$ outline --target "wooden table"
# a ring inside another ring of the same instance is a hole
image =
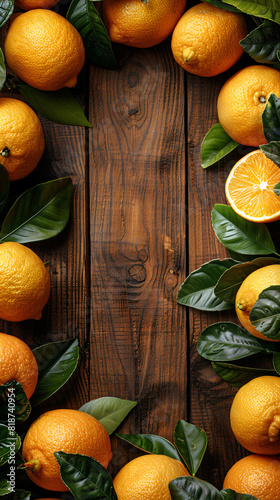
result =
[[[76,372],[64,387],[39,408],[40,413],[50,408],[67,407],[78,408],[87,401],[104,396],[113,396],[138,401],[137,405],[118,430],[125,433],[154,433],[173,441],[173,431],[178,420],[183,419],[205,429],[208,439],[208,450],[197,475],[221,489],[225,474],[232,464],[245,454],[234,438],[229,425],[229,411],[235,390],[221,380],[213,371],[210,364],[197,354],[196,345],[199,334],[207,325],[223,319],[237,319],[229,313],[202,313],[177,304],[176,299],[179,287],[190,272],[211,259],[227,257],[226,252],[215,236],[211,226],[211,211],[215,203],[225,203],[224,183],[235,158],[245,154],[245,148],[239,148],[236,153],[213,167],[203,170],[200,164],[200,146],[204,135],[217,120],[216,99],[222,84],[247,61],[243,59],[229,71],[215,78],[201,78],[186,73],[172,58],[169,37],[164,43],[149,49],[137,49],[121,46],[115,46],[119,69],[113,71],[92,66],[83,68],[77,91],[93,128],[58,125],[40,117],[45,132],[46,148],[42,161],[32,175],[12,187],[15,192],[31,185],[58,177],[71,176],[74,185],[71,218],[66,230],[53,240],[29,245],[49,266],[52,285],[51,296],[40,321],[28,321],[18,324],[1,321],[1,331],[17,335],[33,347],[50,341],[78,337],[80,345],[80,361]],[[126,462],[139,454],[138,450],[112,437],[113,457],[109,470],[114,475]]]

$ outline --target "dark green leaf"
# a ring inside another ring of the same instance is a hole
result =
[[[233,5],[241,11],[245,13],[250,15],[267,19],[280,23],[280,6],[278,0],[222,0],[227,4]]]
[[[227,248],[233,251],[241,254],[264,255],[274,254],[277,255],[273,241],[265,224],[251,222],[246,220],[234,212],[234,211],[229,205],[216,204],[212,211],[212,224],[217,237],[222,244]]]
[[[132,409],[137,405],[137,402],[122,399],[114,397],[102,397],[88,402],[81,407],[80,411],[90,414],[94,417],[104,426],[110,436],[114,432],[121,423]]]
[[[228,489],[223,489],[222,491],[221,489],[222,498],[225,500],[259,500],[256,498],[249,494],[236,493],[235,491]]]
[[[275,371],[267,369],[261,369],[243,366],[238,366],[230,363],[216,362],[211,362],[212,366],[215,371],[221,378],[223,380],[231,385],[231,386],[239,388],[254,378],[267,375],[275,375]]]
[[[271,160],[279,167],[280,167],[280,141],[272,141],[267,144],[261,145],[260,144],[260,148],[267,157]]]
[[[61,451],[54,453],[57,460],[60,466],[60,471],[62,479],[75,498],[75,500],[117,500],[117,498],[113,485],[112,479],[108,471],[96,460],[88,456],[76,454],[68,454]]]
[[[180,454],[183,458],[191,475],[195,475],[200,465],[207,447],[207,439],[205,431],[194,425],[187,422],[181,419],[177,424],[175,428],[174,440],[175,444],[178,449]]]
[[[201,149],[201,167],[206,168],[216,163],[222,158],[228,154],[238,146],[238,143],[232,140],[219,123],[217,123],[211,128],[204,138],[202,142]]]
[[[5,167],[0,163],[0,213],[1,213],[7,202],[9,193],[9,176],[7,171]]]
[[[11,492],[11,488],[10,484],[6,478],[2,478],[1,480],[0,478],[0,497],[2,496],[6,496],[7,495]]]
[[[241,12],[238,9],[233,6],[224,4],[225,3],[221,0],[203,0],[215,6],[223,9],[226,10],[233,12]]]
[[[79,348],[77,339],[71,339],[65,341],[53,342],[43,345],[33,350],[34,355],[38,364],[39,372],[38,382],[34,393],[31,399],[33,407],[47,399],[65,384],[75,370],[79,359]]]
[[[273,355],[273,366],[278,375],[280,375],[280,354],[279,352],[275,352]]]
[[[0,28],[7,22],[14,10],[14,1],[12,0],[0,0]]]
[[[21,384],[15,381],[10,381],[5,384],[0,386],[0,422],[7,424],[9,416],[13,419],[14,416],[16,423],[25,421],[28,417],[31,411],[31,406],[26,396]],[[11,425],[9,423],[9,427],[13,430]]]
[[[237,262],[231,259],[226,259],[222,260],[216,259],[204,264],[198,269],[194,271],[189,275],[181,286],[178,292],[177,301],[178,303],[201,310],[205,310],[207,311],[232,309],[232,305],[217,297],[214,293],[214,289],[218,281],[225,271],[236,264]]]
[[[3,87],[6,79],[6,69],[4,55],[0,47],[0,89],[1,91]]]
[[[229,269],[225,271],[223,275],[221,276],[214,289],[214,292],[217,297],[233,304],[235,303],[235,297],[238,290],[245,278],[250,274],[259,268],[274,264],[280,264],[280,260],[276,258],[270,257],[260,257],[249,262],[241,263],[235,265]]]
[[[280,48],[280,39],[279,28],[275,22],[266,21],[254,30],[249,33],[244,39],[240,41],[240,44],[244,49],[253,59],[259,63],[264,64],[269,64],[278,63],[277,52]]]
[[[69,218],[72,187],[72,183],[71,178],[65,177],[40,184],[26,191],[17,199],[4,220],[1,230],[0,239],[0,243],[7,241],[14,241],[19,243],[23,243],[42,240],[52,238],[62,231],[65,227]]]
[[[66,17],[71,24],[73,24],[82,37],[84,44],[87,58],[93,63],[99,66],[111,69],[116,69],[116,60],[113,52],[111,42],[107,30],[92,1],[90,0],[72,0],[68,11]]]
[[[273,190],[277,196],[280,196],[280,182],[276,184]]]
[[[240,254],[231,250],[227,249],[230,256],[233,259],[240,262],[246,262],[250,261],[254,259],[254,255],[252,255]]]
[[[30,500],[31,496],[31,493],[23,490],[15,490],[14,492],[9,494],[6,497],[5,495],[5,500]],[[1,486],[0,488],[0,497],[1,495]],[[11,490],[12,489],[8,490],[11,491]]]
[[[268,338],[272,340],[280,340],[280,285],[275,285],[267,288],[260,293],[257,300],[251,310],[249,316],[250,321],[255,327],[259,331]]]
[[[245,330],[234,323],[228,322],[220,322],[208,326],[201,334],[198,341],[197,348],[198,352],[202,357],[211,361],[231,361],[243,358],[260,352],[271,353],[276,350],[275,346],[271,342],[262,340],[255,337]]]
[[[83,110],[70,89],[65,88],[55,91],[49,91],[49,92],[36,89],[26,84],[21,83],[17,85],[17,88],[35,110],[43,116],[54,122],[67,125],[72,125],[92,127],[86,118]]]
[[[146,452],[155,454],[164,455],[177,460],[182,461],[180,456],[175,446],[164,438],[156,435],[148,434],[139,434],[133,435],[116,433],[117,436],[123,440],[142,450]]]
[[[15,454],[19,449],[21,445],[21,440],[19,436],[15,432],[15,431],[10,428],[10,421],[8,428],[6,425],[0,424],[0,467],[4,464],[9,460],[11,465],[13,465],[15,458]],[[14,425],[12,422],[12,428]]]
[[[264,110],[262,114],[262,118],[264,134],[266,138],[267,142],[276,141],[280,141],[280,100],[275,94],[271,94],[268,99]],[[279,37],[279,45],[280,43],[280,34]],[[274,22],[273,25],[277,26]],[[279,26],[277,30],[279,32]]]
[[[174,479],[169,484],[169,489],[171,496],[172,500],[223,500],[221,493],[212,485],[206,482],[196,478],[187,476]]]

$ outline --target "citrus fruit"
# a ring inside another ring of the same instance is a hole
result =
[[[45,146],[44,136],[42,127],[38,117],[34,111],[26,104],[19,100],[11,98],[0,98],[0,162],[4,165],[8,172],[10,181],[21,179],[26,176],[34,170],[42,156]]]
[[[260,500],[280,500],[280,458],[275,456],[259,455],[253,454],[255,455],[249,455],[235,463],[228,472],[224,480],[223,488],[233,490],[236,492],[251,495]]]
[[[267,142],[263,132],[262,115],[266,105],[270,93],[280,96],[280,72],[275,69],[261,65],[253,65],[242,69],[229,78],[222,87],[219,93],[217,103],[218,118],[220,123],[229,136],[235,141],[241,144],[248,146],[256,147]]]
[[[28,399],[32,396],[36,387],[38,379],[38,366],[34,355],[28,345],[17,337],[3,333],[0,333],[0,386],[10,381],[15,380],[21,384]]]
[[[28,319],[40,319],[42,315],[42,310],[48,300],[51,287],[49,274],[41,259],[29,248],[21,244],[14,242],[5,242],[0,244],[0,318],[5,320],[18,322]]]
[[[103,16],[111,41],[134,47],[145,48],[153,46],[161,42],[170,35],[180,17],[183,13],[186,5],[186,0],[149,0],[148,4],[140,0],[103,0]]]
[[[15,0],[15,5],[26,11],[29,10],[41,8],[47,9],[52,7],[57,4],[59,0]]]
[[[77,82],[77,76],[85,63],[85,50],[81,36],[72,24],[62,16],[48,9],[34,9],[23,13],[13,19],[6,37],[4,48],[7,63],[17,76],[30,85],[40,90],[53,91],[66,87],[74,87]]]
[[[260,150],[255,150],[240,159],[234,166],[230,172],[226,182],[225,189],[227,199],[234,211],[244,218],[251,221],[265,223],[274,221],[280,219],[280,199],[273,190],[275,186],[280,180],[280,168],[272,161]]]
[[[279,433],[280,427],[280,377],[272,376],[261,376],[254,379],[241,387],[236,394],[233,400],[230,412],[230,424],[233,432],[238,442],[245,448],[253,453],[268,455],[280,454],[280,437]]]
[[[119,471],[114,480],[113,483],[117,496],[118,500],[170,500],[170,495],[168,487],[170,481],[178,477],[190,475],[181,462],[163,455],[148,454],[139,457],[129,462]]]
[[[265,289],[273,285],[280,285],[280,265],[274,263],[273,265],[265,266],[253,272],[248,276],[245,279],[238,290],[235,300],[235,307],[237,316],[240,322],[245,329],[254,336],[268,341],[274,339],[270,339],[257,330],[250,320],[249,315],[252,308],[257,300],[260,293]]]
[[[212,5],[207,3],[199,3],[185,12],[178,22],[172,34],[171,49],[176,62],[187,71],[196,75],[207,77],[211,77],[219,74],[225,71],[235,64],[242,54],[244,50],[238,42],[247,35],[247,28],[245,20],[242,14],[231,12]]]
[[[52,491],[68,491],[68,489],[61,479],[59,465],[53,453],[57,451],[62,451],[68,453],[81,454],[89,456],[99,461],[106,469],[112,457],[110,438],[107,432],[100,422],[90,415],[81,411],[69,409],[58,409],[46,412],[33,422],[28,430],[23,442],[22,455],[24,462],[27,467],[26,471],[30,479],[39,486]]]

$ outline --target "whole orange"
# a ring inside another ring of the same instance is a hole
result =
[[[249,455],[235,463],[228,472],[224,480],[223,488],[233,490],[238,493],[248,494],[253,496],[260,500],[280,500],[280,458],[275,456],[255,455]]]
[[[280,437],[279,433],[280,425],[280,416],[279,412],[280,402],[280,377],[272,376],[262,376],[254,379],[241,387],[236,394],[233,400],[230,412],[230,424],[233,432],[238,442],[245,448],[253,453],[268,455],[280,454]]]
[[[139,457],[127,463],[119,472],[114,479],[113,483],[117,496],[118,500],[170,500],[170,495],[168,487],[170,481],[177,477],[190,475],[181,462],[163,455],[148,454]]]
[[[36,420],[31,425],[24,439],[22,449],[22,456],[27,468],[26,471],[30,479],[39,486],[48,490],[57,491],[69,491],[60,476],[60,469],[53,452],[60,451],[67,453],[81,454],[89,456],[99,461],[106,469],[112,457],[110,438],[107,432],[100,422],[89,414],[77,410],[67,409],[58,409],[49,411],[43,414]]]
[[[242,69],[229,78],[222,87],[219,94],[217,103],[218,117],[220,123],[229,136],[235,141],[243,145],[256,147],[267,142],[264,134],[262,120],[262,114],[265,108],[269,95],[273,93],[278,96],[280,95],[280,71],[263,65],[253,65]]]
[[[42,127],[38,117],[34,111],[26,104],[19,100],[11,98],[0,98],[0,162],[4,165],[8,172],[10,181],[22,179],[33,171],[39,162],[43,154],[45,146],[44,136]]]
[[[134,47],[145,48],[153,46],[161,42],[170,35],[180,17],[183,13],[186,5],[186,0],[149,0],[148,4],[140,0],[103,0],[103,16],[111,41]]]
[[[76,85],[78,76],[85,62],[85,50],[81,36],[72,24],[64,17],[48,9],[34,9],[21,14],[14,18],[7,33],[4,48],[7,63],[17,76],[30,85],[40,90],[53,91],[66,87],[72,87]]]
[[[15,380],[21,384],[28,399],[32,396],[36,387],[38,379],[38,366],[34,355],[28,345],[20,339],[14,336],[3,333],[0,333],[0,385],[5,384],[10,381]]]
[[[49,274],[44,264],[37,254],[27,247],[21,244],[14,242],[6,242],[0,244],[0,318],[5,320],[18,322],[28,319],[40,319],[42,315],[42,311],[48,300],[51,287]]]
[[[199,3],[185,12],[178,22],[173,32],[171,44],[172,53],[177,63],[187,71],[200,76],[211,77],[219,74],[225,71],[235,64],[242,54],[244,50],[238,42],[247,35],[247,28],[245,20],[242,14],[232,12],[219,8],[207,3]]]
[[[245,279],[238,290],[235,300],[235,306],[237,317],[244,328],[253,335],[264,340],[272,341],[280,341],[278,340],[270,339],[257,330],[255,326],[251,322],[249,316],[251,310],[257,300],[260,293],[265,289],[273,285],[280,285],[280,265],[274,263],[273,265],[265,266],[253,272],[248,276]]]

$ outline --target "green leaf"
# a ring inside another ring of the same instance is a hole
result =
[[[49,92],[36,89],[26,84],[20,83],[16,87],[35,110],[43,116],[54,122],[67,125],[72,125],[92,127],[92,126],[85,117],[84,112],[77,100],[70,89],[65,88],[55,91],[49,91]]]
[[[21,440],[19,436],[15,432],[15,431],[10,428],[10,421],[9,423],[9,427],[0,423],[0,466],[1,466],[10,460],[10,465],[13,465],[15,460],[15,454],[19,449],[21,445]],[[14,426],[12,423],[12,427]]]
[[[280,48],[280,42],[279,27],[274,22],[266,21],[258,27],[252,31],[243,39],[239,42],[245,51],[257,62],[263,64],[271,64],[278,63],[277,52]]]
[[[178,291],[177,302],[183,305],[206,311],[221,310],[231,309],[232,305],[217,297],[214,292],[214,289],[218,281],[225,271],[235,265],[237,262],[231,259],[226,259],[222,260],[216,259],[204,264],[199,268],[191,273],[186,279]]]
[[[277,196],[280,196],[280,182],[276,184],[273,190]]]
[[[31,406],[29,402],[23,389],[21,384],[13,380],[3,385],[0,385],[0,422],[7,424],[9,417],[13,420],[14,417],[16,423],[25,421],[28,417],[31,411]],[[9,424],[9,426],[13,431],[12,425]]]
[[[204,430],[198,427],[183,420],[180,420],[177,424],[175,428],[174,440],[175,444],[184,460],[191,475],[194,476],[199,468],[200,465],[207,447],[207,438],[206,434]]]
[[[31,398],[32,406],[35,406],[47,399],[66,383],[75,370],[79,359],[79,348],[77,339],[70,339],[68,340],[48,343],[34,349],[33,352],[37,362],[39,370],[38,382],[34,393]]]
[[[275,352],[273,355],[273,366],[278,375],[280,375],[280,354],[279,352]]]
[[[72,183],[71,178],[66,177],[46,182],[29,189],[22,194],[15,202],[8,213],[1,228],[0,239],[0,243],[7,241],[11,241],[23,243],[42,240],[52,238],[61,232],[65,227],[68,221],[70,214],[70,206],[72,187]]]
[[[250,261],[254,259],[254,256],[252,255],[240,254],[231,250],[229,250],[227,249],[230,256],[233,259],[240,262],[246,262]]]
[[[275,370],[270,369],[262,369],[250,367],[242,366],[235,365],[230,363],[216,362],[211,362],[212,366],[214,370],[221,378],[223,380],[229,384],[234,387],[240,388],[251,380],[257,377],[268,375],[275,375]]]
[[[6,496],[5,495],[5,500],[30,500],[31,496],[31,493],[20,489],[21,490],[16,490],[12,493],[11,493]],[[7,491],[11,491],[11,489],[9,489],[9,483],[7,483],[7,487],[6,485]],[[1,495],[1,487],[0,485],[0,497]],[[0,483],[1,485],[1,480]]]
[[[108,471],[96,460],[88,456],[76,454],[68,454],[61,451],[59,452],[55,452],[54,454],[60,466],[60,471],[62,479],[75,498],[75,500],[94,500],[98,499],[103,500],[117,500],[117,498],[113,485],[112,479]]]
[[[221,0],[203,0],[215,6],[223,9],[226,10],[233,12],[241,12],[238,9],[233,6],[227,5]]]
[[[88,402],[82,406],[79,410],[83,412],[87,413],[94,417],[104,426],[110,436],[114,432],[121,423],[132,409],[137,405],[137,402],[122,399],[114,397],[103,397]]]
[[[251,310],[249,316],[250,321],[255,327],[259,331],[268,338],[272,340],[280,340],[280,285],[275,285],[267,288],[260,293],[257,300]]]
[[[133,435],[116,433],[119,438],[148,453],[163,455],[165,455],[171,458],[178,460],[182,462],[181,458],[175,446],[165,438],[156,435],[148,434],[137,434]]]
[[[269,265],[278,264],[280,265],[280,260],[276,258],[270,257],[260,257],[249,262],[239,263],[224,272],[218,281],[214,289],[214,293],[221,299],[225,300],[230,303],[235,304],[235,299],[236,293],[246,277],[253,272],[258,269]]]
[[[236,493],[235,491],[228,489],[223,489],[222,491],[221,489],[222,498],[225,500],[259,500],[256,498],[249,494]]]
[[[169,489],[171,496],[172,500],[223,500],[221,493],[213,486],[211,484],[196,478],[192,477],[184,476],[186,477],[180,477],[173,480],[169,483]]]
[[[94,5],[92,0],[72,0],[68,11],[66,15],[67,20],[75,27],[80,34],[83,40],[85,48],[86,56],[91,62],[99,66],[111,69],[115,69],[117,65],[108,33],[105,26]]]
[[[236,214],[230,206],[216,203],[212,211],[212,224],[217,237],[222,244],[228,249],[241,254],[258,255],[266,255],[273,254],[277,255],[273,241],[265,224],[248,221]]]
[[[267,144],[261,145],[260,144],[260,148],[265,155],[271,160],[279,167],[280,167],[280,141],[272,141]]]
[[[238,143],[232,140],[219,123],[217,123],[211,128],[204,138],[202,142],[201,149],[201,167],[206,168],[216,163],[222,158],[228,154],[238,146]]]
[[[14,10],[14,1],[12,0],[0,0],[0,28],[7,22]]]
[[[1,213],[5,206],[8,199],[9,191],[9,176],[7,171],[5,167],[0,163],[0,213]]]
[[[267,142],[276,141],[280,141],[280,100],[275,94],[271,94],[268,99],[264,110],[262,114],[262,118],[264,134],[266,138]],[[280,34],[279,37],[279,45],[280,43]]]
[[[207,327],[200,335],[197,345],[197,351],[202,357],[211,361],[231,361],[236,360],[262,352],[270,354],[276,350],[275,346],[271,342],[259,339],[253,336],[248,332],[234,323],[228,322],[218,322]]]
[[[3,87],[6,80],[6,69],[4,55],[0,47],[0,89],[1,91]]]
[[[278,23],[280,23],[280,6],[278,0],[222,0],[227,4],[233,5],[241,11],[245,13],[253,16],[262,18],[269,19]]]

